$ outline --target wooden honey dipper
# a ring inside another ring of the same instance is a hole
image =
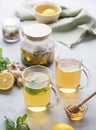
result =
[[[67,112],[70,113],[74,113],[75,114],[79,112],[80,111],[80,107],[86,102],[94,96],[96,95],[96,92],[93,93],[80,103],[78,105],[72,104],[74,105],[69,105],[66,109]]]

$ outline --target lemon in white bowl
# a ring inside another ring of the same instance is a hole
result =
[[[62,11],[60,6],[56,4],[52,3],[48,3],[50,2],[46,3],[42,3],[38,4],[33,7],[33,12],[35,17],[38,22],[48,24],[49,23],[56,22],[59,18],[60,15]]]
[[[56,14],[56,11],[53,9],[48,8],[50,9],[46,9],[41,13],[44,15],[48,16]]]

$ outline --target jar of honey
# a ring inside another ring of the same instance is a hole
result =
[[[54,50],[55,44],[54,46],[54,41],[51,35],[52,31],[52,29],[47,25],[46,24],[34,23],[35,24],[28,25],[24,27],[23,28],[23,40],[21,46],[21,57],[23,64],[27,66],[36,65],[42,65],[47,66],[51,65],[54,60]]]

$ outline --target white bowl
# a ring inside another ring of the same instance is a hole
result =
[[[60,6],[56,4],[52,3],[42,3],[35,5],[33,8],[33,12],[35,17],[38,22],[47,24],[48,23],[56,22],[58,19],[61,13],[61,11],[62,11]],[[50,9],[54,11],[55,13],[52,14],[52,12],[49,14],[47,15],[42,13],[46,10],[48,10],[46,11],[50,10]]]

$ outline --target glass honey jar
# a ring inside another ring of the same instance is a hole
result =
[[[84,104],[77,109],[76,106],[78,106],[79,103],[80,105],[80,101],[76,102],[73,102],[69,104],[69,103],[66,105],[64,109],[65,109],[65,112],[67,116],[68,116],[70,120],[74,121],[78,121],[84,118],[85,115],[88,110],[88,108],[86,104]],[[74,109],[74,107],[75,107],[75,108]]]
[[[55,46],[54,41],[51,35],[52,31],[52,29],[47,25],[46,24],[34,23],[35,24],[28,25],[22,28],[24,29],[22,29],[23,35],[23,40],[21,46],[21,57],[23,64],[27,66],[36,65],[41,65],[48,66],[52,64],[54,60],[54,48]]]

